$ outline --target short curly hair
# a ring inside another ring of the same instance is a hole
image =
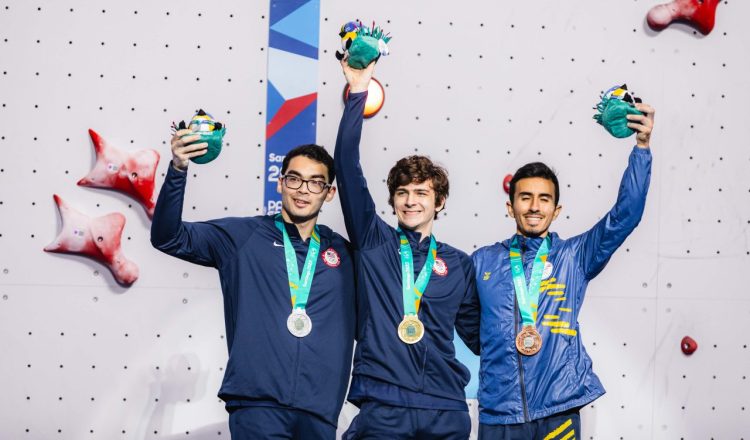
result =
[[[436,205],[445,204],[449,194],[449,183],[448,174],[446,169],[434,163],[426,156],[413,155],[402,158],[393,166],[389,172],[387,180],[387,184],[389,192],[389,198],[388,202],[391,207],[394,207],[394,195],[398,187],[407,185],[411,183],[419,184],[424,182],[430,180],[435,194],[435,201]],[[439,216],[436,210],[434,219]]]

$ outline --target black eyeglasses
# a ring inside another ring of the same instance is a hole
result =
[[[303,179],[295,175],[282,175],[281,178],[288,189],[296,190],[302,187],[303,183],[307,183],[307,188],[309,192],[315,194],[319,194],[332,186],[324,181],[320,180],[311,179],[309,180]]]

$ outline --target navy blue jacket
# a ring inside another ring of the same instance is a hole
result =
[[[275,225],[273,216],[229,218],[193,223],[181,221],[186,173],[175,170],[171,164],[156,205],[151,231],[151,240],[154,247],[170,255],[198,264],[218,268],[224,300],[225,321],[229,358],[219,396],[230,406],[274,406],[301,409],[317,415],[336,426],[349,378],[356,321],[353,270],[353,262],[347,241],[326,226],[319,226],[321,249],[306,310],[313,324],[312,332],[306,337],[298,338],[290,334],[285,324],[292,309],[286,268],[282,233]],[[297,255],[299,268],[303,267],[310,241],[302,241],[296,226],[284,223]],[[328,264],[324,256],[331,248],[338,256],[338,266],[330,251]]]
[[[340,125],[334,157],[341,202],[348,234],[355,251],[359,323],[349,400],[356,404],[366,400],[374,400],[391,405],[421,408],[463,410],[467,409],[464,389],[470,378],[469,370],[455,358],[454,328],[471,350],[478,352],[479,305],[475,287],[472,262],[465,253],[444,243],[437,242],[437,256],[445,261],[449,271],[442,275],[433,270],[418,313],[425,326],[425,335],[421,341],[412,345],[404,344],[397,335],[397,328],[404,316],[402,292],[402,277],[398,232],[378,216],[359,163],[359,145],[366,92],[349,96]],[[413,252],[415,279],[424,264],[429,246],[429,240],[412,231],[405,231]]]
[[[589,281],[601,272],[615,251],[640,222],[643,213],[650,180],[651,150],[634,148],[622,179],[616,204],[592,229],[571,239],[562,239],[555,233],[550,233],[550,248],[539,297],[537,327],[543,340],[540,352],[533,356],[522,356],[516,350],[515,339],[522,326],[511,273],[509,256],[510,239],[477,250],[472,257],[476,266],[476,280],[482,306],[481,325],[480,388],[479,390],[480,423],[493,425],[522,423],[546,417],[587,404],[604,394],[605,390],[592,368],[592,362],[583,345],[578,319]],[[518,237],[528,284],[534,259],[543,239]]]

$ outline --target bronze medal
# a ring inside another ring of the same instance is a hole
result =
[[[529,325],[523,327],[516,338],[516,347],[519,352],[520,353],[527,356],[531,356],[537,354],[541,348],[542,344],[542,339],[540,334],[534,326]]]
[[[406,315],[398,327],[398,335],[401,340],[402,341],[407,344],[414,344],[420,341],[424,335],[424,326],[423,324],[416,315]]]

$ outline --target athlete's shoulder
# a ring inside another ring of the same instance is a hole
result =
[[[438,256],[443,255],[452,258],[456,258],[462,261],[469,260],[470,262],[470,258],[468,254],[462,250],[443,242],[437,242],[437,248]]]
[[[580,245],[582,241],[586,234],[586,232],[580,234],[572,237],[566,238],[562,238],[558,233],[554,232],[550,232],[549,236],[551,240],[551,250],[560,250],[568,248],[575,249]]]
[[[318,224],[318,228],[322,238],[329,242],[334,247],[350,253],[352,248],[350,242],[343,236],[326,225]]]
[[[226,217],[210,220],[206,223],[210,223],[228,230],[239,228],[248,227],[253,228],[258,226],[263,220],[262,219],[267,216],[256,216],[254,217]]]
[[[483,246],[479,248],[473,252],[471,258],[475,261],[490,257],[494,257],[500,254],[508,249],[508,244],[506,240]]]
[[[463,269],[466,275],[468,276],[473,272],[474,264],[470,256],[462,250],[445,243],[438,243],[437,255],[439,260],[444,265],[453,265],[457,262]]]

